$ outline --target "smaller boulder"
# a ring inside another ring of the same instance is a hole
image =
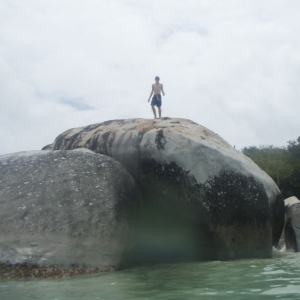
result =
[[[137,191],[135,182],[123,166],[112,158],[97,154],[86,149],[73,151],[44,151],[24,152],[5,155],[0,156],[0,277],[6,274],[10,277],[25,277],[29,276],[50,277],[96,272],[115,269],[122,263],[122,256],[128,245],[128,236],[130,232],[129,220],[132,208],[135,207]]]
[[[295,197],[291,197],[286,199],[285,200],[286,220],[284,232],[285,246],[286,244],[286,250],[294,250],[295,252],[299,252],[300,250],[300,200]]]

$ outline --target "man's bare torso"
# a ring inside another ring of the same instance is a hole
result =
[[[156,83],[154,84],[152,84],[152,88],[153,88],[154,95],[161,94],[161,93],[163,86],[162,84],[158,83],[158,84]]]

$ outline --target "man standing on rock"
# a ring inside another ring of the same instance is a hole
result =
[[[164,96],[165,96],[165,94],[163,88],[163,84],[159,83],[160,78],[157,75],[155,78],[156,83],[152,84],[152,88],[151,93],[149,97],[148,102],[150,101],[152,95],[153,95],[152,102],[151,100],[151,105],[155,120],[157,118],[155,106],[157,106],[159,115],[159,118],[161,118],[161,107],[162,103],[161,98],[161,91]]]

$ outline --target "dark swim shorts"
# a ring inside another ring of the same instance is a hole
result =
[[[162,104],[161,99],[161,95],[159,94],[155,94],[157,95],[154,95],[152,99],[151,104],[153,106],[161,107]]]

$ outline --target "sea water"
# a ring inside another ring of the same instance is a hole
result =
[[[0,280],[0,300],[32,300],[36,299],[45,300],[99,300],[113,300],[124,299],[133,300],[137,299],[152,300],[168,299],[172,300],[219,299],[300,299],[300,253],[283,253],[275,252],[272,259],[252,259],[223,262],[219,261],[207,262],[192,262],[150,265],[145,265],[125,270],[97,275],[58,279]]]

